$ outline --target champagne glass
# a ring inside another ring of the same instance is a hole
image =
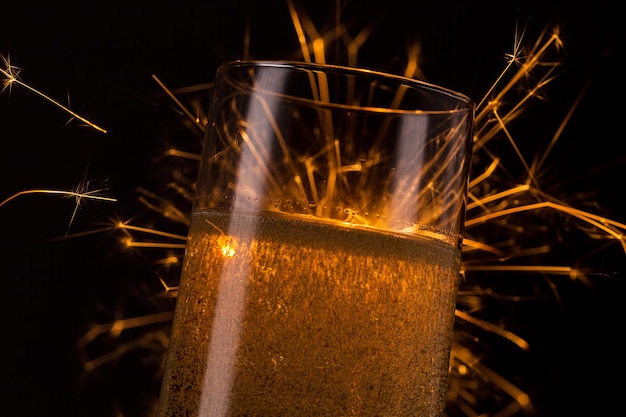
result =
[[[443,416],[461,255],[462,234],[472,142],[474,102],[461,94],[417,80],[363,69],[288,61],[234,61],[218,68],[211,105],[158,411],[158,417],[181,416]]]

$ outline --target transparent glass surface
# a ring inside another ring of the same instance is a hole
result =
[[[158,412],[158,416],[443,416],[455,305],[473,125],[473,103],[462,95],[436,86],[388,74],[327,65],[286,62],[235,61],[218,69],[207,129]]]

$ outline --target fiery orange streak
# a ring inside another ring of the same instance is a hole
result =
[[[296,33],[302,52],[304,61],[311,63],[312,61],[307,44],[307,42],[304,30],[297,10],[296,10],[292,0],[287,0],[289,10]]]
[[[370,25],[365,28],[353,39],[349,43],[347,47],[347,61],[349,66],[358,67],[357,59],[358,51],[372,33],[373,29],[371,25]]]
[[[118,201],[114,198],[99,196],[89,193],[82,193],[73,191],[57,190],[35,189],[31,190],[27,190],[21,191],[9,197],[0,203],[0,207],[20,196],[30,194],[52,194],[63,195],[69,197],[84,198],[96,200],[100,200],[113,202]]]
[[[495,157],[487,169],[480,175],[470,180],[469,185],[468,183],[468,188],[471,189],[485,180],[488,179],[495,170],[495,168],[499,165],[500,159],[499,157]]]
[[[555,78],[545,75],[537,84],[520,99],[517,102],[501,119],[498,123],[491,127],[488,131],[483,133],[479,132],[475,133],[475,138],[474,149],[477,150],[481,148],[501,131],[501,127],[516,119],[524,110],[523,105],[532,98],[537,97],[537,93],[550,82]],[[495,100],[491,100],[486,108],[491,112],[495,112],[502,102]],[[482,122],[486,127],[487,123],[476,118],[476,125],[480,126]]]
[[[10,63],[9,59],[2,56],[6,69],[0,68],[0,73],[6,77],[3,84],[5,88],[15,83],[50,102],[72,116],[78,119],[94,129],[103,133],[108,133],[105,129],[97,125],[85,118],[81,116],[44,93],[28,85],[17,78],[17,73],[13,71],[14,68]]]
[[[89,329],[78,342],[79,346],[85,347],[100,335],[105,334],[109,334],[113,337],[117,337],[122,331],[134,328],[146,326],[154,324],[169,322],[173,319],[173,311],[164,312],[127,319],[116,320],[110,323],[95,325]],[[124,355],[131,348],[125,348],[122,346],[120,348],[94,359],[83,362],[84,370],[91,371],[98,367]],[[134,345],[140,345],[142,341],[140,339],[131,344]]]
[[[503,132],[509,141],[519,159],[522,163],[526,171],[529,176],[530,181],[536,184],[536,181],[530,167],[526,161],[519,148],[515,142],[507,127],[506,123],[501,118],[497,109],[494,109],[492,113],[496,118],[500,126],[501,131]]]
[[[578,218],[604,231],[610,236],[620,241],[625,252],[626,250],[626,241],[623,234],[608,226],[626,230],[626,225],[610,219],[570,207],[548,201],[545,201],[521,206],[509,209],[505,209],[490,213],[471,219],[466,220],[465,225],[467,227],[486,222],[495,218],[501,217],[520,212],[550,208]]]
[[[521,390],[505,378],[498,374],[488,367],[476,360],[469,350],[458,346],[453,352],[453,357],[458,360],[468,365],[476,374],[480,375],[486,379],[491,381],[510,396],[515,401],[492,416],[495,417],[513,416],[521,409],[525,410],[529,415],[533,415],[533,407],[528,394]],[[471,413],[470,415],[478,417],[478,414]],[[482,414],[479,416],[484,416],[487,414]]]
[[[530,346],[525,340],[513,333],[493,324],[477,318],[457,309],[455,312],[455,316],[469,323],[471,323],[492,333],[496,334],[513,343],[520,348],[526,351],[529,350]]]
[[[155,265],[169,265],[176,264],[180,262],[179,258],[176,256],[168,256],[168,257],[156,260],[150,262],[150,264]]]
[[[166,312],[158,313],[127,319],[116,320],[110,323],[101,324],[93,326],[89,330],[81,339],[80,344],[85,345],[95,339],[98,335],[106,333],[118,334],[127,329],[139,327],[146,325],[169,321],[173,318],[173,311],[168,311]]]
[[[150,209],[160,214],[164,217],[170,219],[183,223],[188,223],[188,217],[180,210],[174,205],[170,202],[165,201],[165,207],[161,207],[151,202],[143,196],[138,196],[138,201],[140,202]],[[152,198],[156,198],[151,194],[146,191],[142,190],[140,191],[145,193]]]
[[[472,250],[482,250],[486,252],[489,252],[501,257],[504,256],[504,252],[501,250],[488,244],[463,237],[463,251],[466,252]]]
[[[174,102],[185,115],[199,128],[202,133],[204,134],[205,128],[200,122],[197,117],[192,114],[182,103],[165,85],[157,76],[153,74],[152,77],[157,83],[164,91]]]
[[[463,267],[463,272],[474,271],[497,271],[520,272],[538,272],[555,275],[566,275],[576,278],[581,272],[579,269],[570,267],[562,266],[532,265],[483,265],[467,266],[467,265]]]
[[[501,199],[502,199],[521,192],[528,191],[531,187],[527,184],[523,184],[509,189],[502,192],[497,193],[484,197],[477,198],[477,197],[470,193],[469,194],[470,199],[474,200],[474,203],[468,203],[467,210],[477,207],[485,208],[485,204]]]
[[[492,101],[493,102],[499,103],[503,101],[504,97],[520,80],[524,76],[528,74],[532,71],[532,68],[539,64],[541,56],[547,51],[548,47],[554,43],[560,44],[560,39],[557,33],[553,33],[547,41],[542,44],[538,51],[531,51],[528,56],[531,57],[522,64],[520,68],[499,92]],[[478,113],[477,118],[479,120],[487,116],[488,112],[490,111],[490,107],[486,106],[483,110]],[[498,83],[504,78],[500,76],[490,91],[492,91]],[[509,65],[507,69],[511,66]]]
[[[130,225],[121,221],[116,224],[116,228],[126,230],[131,230],[160,236],[172,238],[185,241],[188,240],[186,236],[175,234],[148,228]]]
[[[167,155],[170,156],[179,157],[187,159],[195,160],[199,161],[201,157],[200,156],[199,154],[179,150],[174,148],[171,148],[167,150]]]
[[[162,243],[154,242],[140,242],[134,241],[130,239],[125,240],[125,245],[128,247],[154,248],[158,248],[181,249],[185,249],[185,244]]]

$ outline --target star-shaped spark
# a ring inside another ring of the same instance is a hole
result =
[[[65,237],[67,237],[70,229],[81,207],[85,200],[94,200],[110,202],[117,202],[116,198],[110,197],[105,194],[108,189],[102,186],[93,189],[91,182],[85,178],[72,190],[46,189],[31,189],[18,192],[1,201],[0,202],[0,208],[18,197],[31,194],[50,194],[59,195],[68,198],[73,198],[76,202],[69,221]],[[93,232],[89,232],[88,234],[95,233]],[[84,233],[79,234],[83,235]]]
[[[11,90],[13,83],[18,80],[18,76],[21,68],[12,65],[10,60],[10,56],[5,57],[1,55],[0,56],[2,60],[3,68],[0,68],[0,72],[4,77],[2,84],[2,88],[1,92],[3,92],[7,89]]]

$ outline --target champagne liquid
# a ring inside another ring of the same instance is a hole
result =
[[[221,211],[195,212],[192,221],[159,407],[159,416],[382,416],[443,416],[461,251],[427,238],[411,238],[373,231],[269,215],[232,217]]]

